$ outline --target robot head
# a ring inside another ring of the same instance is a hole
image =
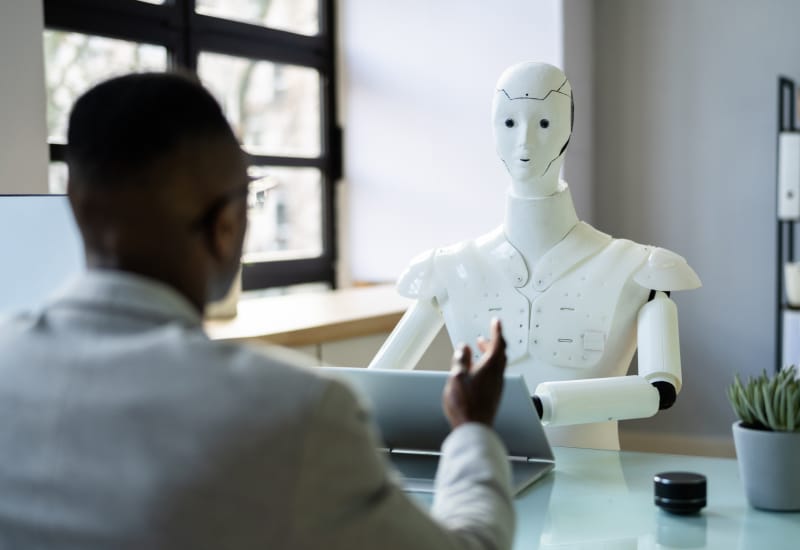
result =
[[[508,67],[499,78],[493,104],[493,130],[497,152],[512,177],[512,186],[515,194],[534,197],[548,196],[557,190],[559,170],[563,161],[563,155],[571,135],[573,110],[571,86],[561,70],[549,64],[527,62]]]

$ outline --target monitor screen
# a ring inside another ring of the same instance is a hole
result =
[[[0,195],[0,317],[16,311],[35,308],[43,304],[49,296],[60,289],[84,269],[83,245],[66,196],[62,195]]]

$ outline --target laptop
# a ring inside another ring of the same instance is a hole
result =
[[[387,454],[391,462],[401,475],[404,489],[410,492],[432,492],[441,445],[451,430],[442,408],[442,393],[449,373],[436,371],[387,370],[341,367],[326,367],[325,372],[345,381],[365,400],[379,429],[384,446],[381,450]],[[501,403],[495,418],[494,427],[508,450],[514,493],[518,494],[554,468],[554,456],[523,378],[518,375],[506,375]]]
[[[51,295],[84,270],[83,244],[66,196],[62,195],[0,195],[0,257],[2,261],[0,272],[0,318],[16,311],[35,309],[43,305]]]

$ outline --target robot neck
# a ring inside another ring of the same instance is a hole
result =
[[[560,180],[557,191],[548,197],[536,198],[517,197],[510,189],[507,195],[504,229],[506,237],[523,256],[529,267],[535,265],[542,255],[564,238],[579,221],[573,205],[568,185]]]

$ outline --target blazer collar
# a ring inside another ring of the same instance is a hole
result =
[[[170,286],[159,281],[128,272],[108,270],[89,270],[69,285],[50,304],[54,306],[63,305],[94,308],[121,312],[120,313],[150,317],[157,321],[177,321],[189,326],[200,326],[202,322],[201,315],[187,299]]]

